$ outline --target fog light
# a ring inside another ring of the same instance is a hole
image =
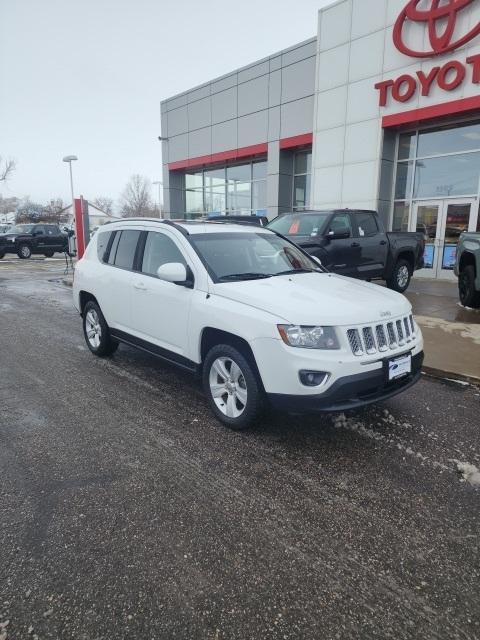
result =
[[[323,385],[328,379],[330,374],[327,372],[311,371],[307,371],[303,370],[299,372],[300,381],[304,386],[313,387],[317,387]]]

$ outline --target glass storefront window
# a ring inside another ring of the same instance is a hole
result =
[[[395,199],[407,199],[410,197],[413,175],[414,166],[413,162],[402,162],[397,164],[397,171],[395,191]]]
[[[294,211],[299,210],[305,210],[309,208],[310,204],[310,191],[311,181],[312,159],[312,152],[309,150],[295,153],[294,162],[293,193],[292,203]]]
[[[478,195],[480,171],[480,152],[419,160],[416,163],[414,198],[445,197]]]
[[[202,188],[203,184],[203,176],[202,172],[196,172],[194,173],[189,173],[185,174],[185,185],[187,189]]]
[[[423,157],[475,150],[480,148],[480,123],[472,124],[447,128],[443,128],[431,131],[420,132],[418,139],[418,148],[417,157]]]
[[[400,160],[406,160],[413,159],[415,155],[416,133],[406,133],[399,136],[398,159]]]
[[[265,216],[267,205],[267,190],[266,186],[267,166],[267,161],[256,161],[237,165],[219,167],[185,174],[185,209],[187,218],[196,218],[206,214],[225,214],[232,213],[249,215],[259,213]]]
[[[203,189],[198,189],[196,190],[186,190],[186,213],[189,214],[199,213],[203,212],[204,208],[203,195]]]
[[[267,174],[267,162],[254,162],[252,165],[252,176],[253,180],[266,180]]]
[[[399,231],[403,232],[408,231],[409,224],[410,208],[408,203],[401,202],[399,203],[395,203],[394,208],[392,228],[393,231]]]

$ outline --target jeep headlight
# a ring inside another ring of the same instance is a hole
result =
[[[335,350],[340,348],[340,346],[335,331],[333,327],[315,326],[281,325],[277,325],[281,337],[284,343],[292,347],[311,349]]]

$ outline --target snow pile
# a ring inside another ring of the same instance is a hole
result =
[[[466,463],[457,462],[457,469],[462,476],[464,481],[476,487],[480,487],[480,472],[478,468],[472,464]]]

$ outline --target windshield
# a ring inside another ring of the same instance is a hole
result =
[[[328,221],[331,216],[331,212],[322,212],[315,214],[289,214],[280,216],[271,222],[268,226],[268,228],[287,236],[308,236],[315,237],[322,234]]]
[[[30,233],[35,225],[31,224],[20,224],[12,227],[9,231],[9,233],[14,233],[18,234],[25,233]]]
[[[301,273],[317,271],[322,271],[321,267],[294,245],[272,233],[243,233],[220,233],[191,235],[190,240],[205,263],[212,278],[218,282],[267,278],[294,273]]]

